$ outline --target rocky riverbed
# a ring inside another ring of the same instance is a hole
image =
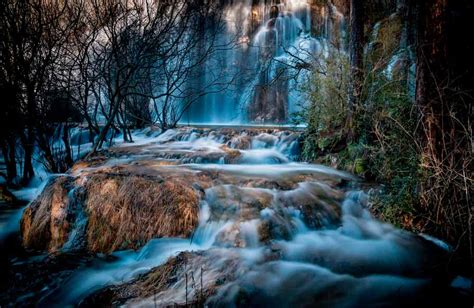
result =
[[[181,128],[161,133],[151,128],[135,133],[135,143],[118,145],[78,163],[66,174],[51,176],[41,194],[25,208],[21,220],[21,252],[8,254],[0,297],[1,306],[21,306],[36,305],[49,307],[71,305],[94,306],[157,306],[188,305],[228,306],[392,306],[446,302],[467,304],[467,296],[449,285],[453,278],[444,275],[443,267],[449,257],[449,251],[432,241],[375,220],[367,209],[370,205],[360,180],[349,174],[323,166],[298,162],[300,132],[276,128]]]

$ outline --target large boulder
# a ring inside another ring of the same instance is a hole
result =
[[[85,209],[89,220],[86,233],[88,249],[92,251],[108,252],[120,249],[133,248],[135,249],[143,245],[152,238],[161,237],[188,237],[195,228],[198,222],[199,200],[195,190],[179,179],[162,181],[153,177],[97,175],[88,181],[85,187],[87,194],[85,202]]]
[[[67,250],[85,249],[92,252],[103,252],[107,253],[120,249],[137,249],[154,237],[188,237],[195,228],[198,221],[199,199],[195,190],[178,179],[164,181],[157,177],[146,177],[127,174],[99,173],[74,179],[68,176],[58,177],[50,182],[39,197],[26,208],[21,223],[21,228],[24,246],[29,249],[55,251],[62,249]]]

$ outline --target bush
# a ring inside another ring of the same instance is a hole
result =
[[[307,83],[302,85],[302,92],[307,94],[308,103],[302,107],[301,111],[293,115],[295,122],[306,123],[307,127],[304,137],[302,152],[303,158],[310,161],[318,158],[320,154],[330,152],[339,144],[344,141],[343,127],[346,120],[347,108],[347,96],[346,91],[349,80],[348,60],[347,55],[341,52],[334,51],[330,57],[321,60],[315,68]]]
[[[313,73],[311,78],[303,88],[308,98],[308,103],[297,116],[299,120],[307,123],[303,144],[303,159],[332,165],[363,177],[367,180],[384,184],[379,194],[372,196],[372,203],[375,212],[388,221],[396,225],[407,224],[406,228],[413,229],[414,214],[419,207],[418,195],[419,169],[420,160],[415,135],[417,115],[414,103],[403,86],[405,83],[389,74],[383,67],[367,64],[374,69],[365,74],[362,101],[354,112],[355,139],[347,143],[345,129],[346,117],[349,112],[347,94],[349,70],[347,56],[342,53],[331,53],[331,58],[325,59]]]

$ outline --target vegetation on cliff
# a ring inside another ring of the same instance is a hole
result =
[[[448,241],[456,252],[453,264],[467,269],[473,258],[472,230],[473,220],[471,204],[474,184],[472,110],[473,81],[471,53],[474,47],[473,40],[460,33],[466,30],[473,11],[472,4],[446,1],[418,4],[413,1],[398,1],[389,14],[375,21],[369,9],[364,12],[368,15],[357,20],[357,14],[365,15],[357,6],[357,1],[352,1],[351,27],[360,27],[357,22],[365,23],[363,36],[350,30],[350,53],[334,53],[316,65],[312,77],[304,87],[310,103],[297,117],[308,123],[303,146],[303,155],[307,160],[323,162],[352,172],[372,181],[384,184],[372,197],[373,210],[383,219],[412,231],[429,233]],[[363,53],[363,60],[358,59]]]

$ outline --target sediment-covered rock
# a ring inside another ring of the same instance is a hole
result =
[[[64,248],[68,250],[86,249],[93,252],[109,252],[119,249],[135,249],[142,246],[152,238],[159,237],[188,237],[197,225],[199,202],[196,191],[179,180],[170,180],[164,181],[160,178],[139,176],[125,173],[121,174],[99,173],[83,177],[74,178],[67,176],[58,177],[49,184],[42,193],[25,211],[21,224],[24,246],[31,249],[54,251]]]
[[[70,231],[75,209],[71,208],[73,204],[69,199],[68,192],[72,187],[72,178],[65,176],[60,176],[50,180],[43,191],[38,198],[31,203],[25,210],[21,222],[21,230],[23,238],[23,245],[28,248],[38,250],[44,250],[55,251],[62,247],[67,240]]]
[[[94,252],[110,252],[122,249],[137,249],[153,238],[166,237],[189,237],[197,225],[200,200],[207,188],[221,184],[252,185],[259,187],[294,187],[299,179],[291,177],[267,179],[267,177],[240,175],[225,171],[199,170],[185,167],[186,164],[226,164],[276,162],[287,160],[282,153],[295,154],[299,133],[274,129],[235,129],[225,128],[217,130],[189,128],[170,130],[162,134],[155,131],[144,131],[145,139],[136,143],[112,148],[75,164],[67,175],[52,177],[39,197],[26,208],[21,223],[23,243],[26,248],[36,250],[46,250],[50,252],[84,250]]]

